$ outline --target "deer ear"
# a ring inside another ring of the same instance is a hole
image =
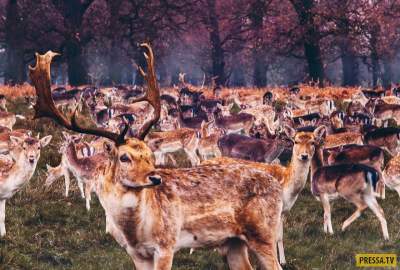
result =
[[[320,142],[324,140],[326,136],[326,127],[323,125],[314,130],[314,134],[315,138],[318,142]]]
[[[290,139],[294,139],[296,132],[292,127],[285,125],[284,128],[285,133]]]
[[[52,135],[47,135],[49,136],[46,136],[41,139],[40,138],[40,143],[41,147],[43,147],[47,146],[50,142],[52,138]]]
[[[12,144],[12,145],[16,146],[19,145],[21,146],[23,144],[24,140],[25,139],[13,136],[10,136],[10,140]]]

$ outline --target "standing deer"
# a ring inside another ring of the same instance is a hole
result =
[[[37,165],[37,163],[40,157],[40,150],[48,144],[53,136],[49,135],[40,139],[27,136],[23,136],[19,137],[10,135],[10,139],[9,154],[13,161],[13,164],[8,164],[8,166],[3,166],[4,164],[0,162],[1,167],[0,174],[0,236],[2,237],[6,235],[5,222],[5,210],[6,200],[10,198],[26,184],[32,177]]]
[[[35,117],[49,117],[62,126],[76,132],[101,136],[110,139],[114,144],[106,143],[105,148],[109,154],[109,160],[103,177],[96,179],[96,192],[106,213],[106,219],[110,232],[120,245],[124,247],[132,259],[136,269],[154,269],[171,270],[174,253],[181,248],[220,247],[227,259],[230,269],[251,269],[247,251],[249,249],[255,253],[262,266],[267,269],[281,269],[277,259],[276,244],[278,227],[281,219],[282,201],[282,190],[277,180],[266,173],[243,164],[226,166],[211,165],[185,169],[155,169],[153,153],[143,141],[153,125],[160,119],[160,96],[155,74],[153,53],[149,45],[141,44],[149,51],[145,55],[148,68],[147,75],[139,66],[139,71],[144,77],[148,86],[145,96],[137,100],[147,100],[154,108],[153,116],[139,131],[136,138],[125,139],[127,127],[119,134],[102,129],[84,127],[79,124],[74,113],[70,120],[57,110],[51,97],[50,80],[50,64],[55,53],[49,52],[44,55],[36,55],[36,66],[30,69],[30,77],[35,87],[38,98],[35,107]]]
[[[288,168],[277,164],[267,164],[224,157],[208,160],[202,163],[205,165],[216,164],[220,165],[237,164],[243,164],[243,163],[266,172],[276,178],[281,184],[283,191],[282,197],[283,203],[282,221],[280,225],[280,230],[278,238],[279,259],[281,264],[285,264],[286,263],[283,244],[283,226],[284,216],[289,213],[290,210],[296,201],[298,196],[305,186],[310,169],[311,160],[315,152],[315,145],[321,141],[323,136],[324,128],[322,125],[313,132],[297,132],[293,129],[287,126],[286,125],[285,130],[288,137],[292,139],[294,143],[292,158]]]
[[[344,164],[340,164],[329,166],[323,166],[323,148],[320,143],[316,148],[316,153],[313,158],[311,166],[312,193],[317,199],[321,201],[324,211],[324,231],[333,234],[331,219],[330,201],[341,197],[354,204],[357,208],[355,212],[343,223],[342,230],[344,230],[361,215],[362,211],[369,207],[377,217],[381,224],[384,240],[389,239],[386,221],[383,210],[379,205],[375,196],[376,187],[379,180],[379,172],[373,168],[363,164],[354,163]]]

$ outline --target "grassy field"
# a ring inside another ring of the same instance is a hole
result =
[[[126,253],[109,235],[105,234],[105,221],[104,212],[96,198],[92,199],[92,208],[90,212],[85,210],[84,200],[80,198],[75,181],[69,199],[63,196],[64,185],[61,179],[47,190],[44,185],[46,163],[54,166],[58,164],[60,158],[57,150],[60,140],[60,130],[49,120],[18,122],[16,128],[27,128],[40,132],[43,136],[51,133],[54,137],[51,146],[44,150],[34,177],[26,187],[6,203],[6,222],[7,236],[0,240],[0,269],[132,269],[132,263]],[[373,252],[379,253],[386,252],[400,253],[400,199],[393,191],[387,191],[387,199],[380,202],[384,209],[388,224],[391,240],[386,242],[382,240],[380,224],[369,209],[345,232],[340,231],[341,223],[354,212],[353,206],[341,199],[334,203],[332,212],[335,235],[324,235],[322,228],[323,216],[321,204],[310,195],[308,183],[287,219],[284,227],[285,237],[285,248],[288,264],[285,269],[355,269],[354,255],[358,253]],[[227,269],[222,259],[213,250],[196,250],[191,256],[188,250],[182,250],[176,254],[173,269],[185,270],[198,269]],[[32,115],[23,102],[16,100],[9,107],[14,112]]]

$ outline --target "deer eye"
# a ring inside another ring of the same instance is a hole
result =
[[[126,162],[130,162],[130,159],[128,155],[127,154],[123,154],[120,158],[120,161],[126,163]]]

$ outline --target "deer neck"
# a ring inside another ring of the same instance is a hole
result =
[[[292,159],[290,164],[288,168],[288,179],[287,183],[283,188],[284,200],[283,198],[284,204],[284,211],[289,211],[292,207],[297,199],[298,196],[305,186],[310,168],[311,161],[302,161],[298,159],[295,155],[292,155]]]
[[[76,149],[73,143],[71,142],[67,145],[65,153],[66,159],[69,165],[73,168],[79,168],[80,166],[79,159],[77,155]]]
[[[7,180],[8,179],[12,181],[9,186],[9,188],[11,192],[11,194],[13,194],[28,181],[30,180],[33,175],[36,168],[37,162],[37,160],[34,164],[30,164],[27,158],[21,152],[14,160],[15,162],[8,174]]]
[[[319,168],[323,166],[323,160],[322,158],[323,154],[323,150],[322,146],[317,146],[315,150],[315,153],[312,159],[311,166],[311,180],[312,178],[312,177],[317,170]]]

